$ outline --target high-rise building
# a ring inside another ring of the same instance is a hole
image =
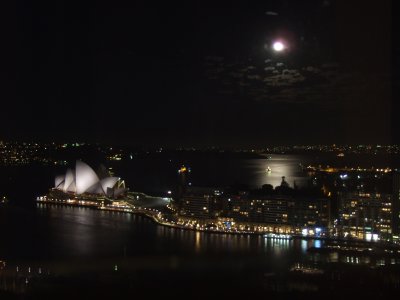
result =
[[[179,210],[179,214],[183,216],[201,218],[213,218],[218,217],[221,210],[219,198],[223,192],[220,189],[203,187],[188,187],[184,195],[182,196],[181,203]]]
[[[302,228],[306,228],[319,227],[327,229],[330,225],[330,203],[328,198],[316,198],[312,197],[308,198],[305,197],[301,198],[282,195],[266,196],[250,196],[246,194],[240,195],[225,195],[221,200],[223,203],[223,215],[238,221],[256,223],[281,224]]]
[[[190,169],[183,165],[179,168],[178,173],[178,177],[177,192],[175,197],[174,198],[174,205],[178,211],[181,209],[183,198],[183,196],[186,192],[189,185],[188,179],[190,171]]]
[[[340,202],[339,213],[339,222],[340,234],[346,237],[350,236],[354,238],[369,240],[373,239],[376,240],[380,239],[389,240],[392,238],[392,228],[393,224],[392,219],[392,194],[356,192],[344,192],[339,195]]]
[[[393,235],[398,236],[400,233],[400,171],[396,169],[393,173],[393,184],[392,205],[392,227]]]
[[[317,198],[311,197],[309,198],[305,197],[300,198],[296,198],[289,202],[289,223],[297,227],[310,227],[329,228],[331,224],[331,207],[329,198]]]

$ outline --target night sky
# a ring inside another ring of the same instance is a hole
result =
[[[59,141],[87,141],[139,145],[248,147],[280,144],[393,143],[392,93],[391,1],[336,1],[332,0],[288,1],[266,1],[223,2],[189,1],[173,4],[168,0],[163,4],[135,1],[72,5],[69,1],[50,1],[46,3],[17,2],[16,21],[7,23],[9,30],[3,40],[2,54],[4,62],[1,74],[3,82],[0,139]],[[279,53],[272,50],[271,43],[278,39],[284,40],[288,48]]]

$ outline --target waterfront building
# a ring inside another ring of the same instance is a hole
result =
[[[227,217],[233,218],[238,221],[257,222],[265,223],[286,224],[288,223],[288,199],[281,197],[273,197],[263,198],[259,197],[255,198],[251,197],[247,194],[233,196],[223,199],[225,203],[224,208],[225,208],[224,213]]]
[[[338,222],[339,235],[346,237],[350,237],[367,240],[390,240],[392,236],[392,194],[357,192],[344,192],[339,194],[339,224]]]
[[[393,234],[397,240],[400,234],[400,170],[395,170],[393,173],[393,183],[392,204],[392,228]]]
[[[127,190],[124,181],[117,177],[110,176],[104,177],[99,177],[91,167],[82,161],[76,161],[76,166],[75,170],[71,169],[67,169],[65,175],[60,175],[55,178],[55,186],[49,192],[49,198],[54,199],[73,201],[98,202],[104,203],[105,199],[116,199],[126,194]]]
[[[254,231],[260,231],[262,227],[272,232],[279,232],[284,227],[286,232],[301,234],[307,231],[307,235],[320,236],[325,234],[329,231],[330,223],[330,206],[329,199],[325,198],[298,198],[290,196],[282,195],[258,196],[252,195],[248,192],[229,193],[225,193],[220,189],[210,188],[190,187],[182,198],[182,203],[179,213],[179,217],[186,218],[201,219],[203,223],[215,223],[217,220],[228,219],[234,222],[229,224],[239,224],[246,230],[252,230],[248,228],[258,228]],[[217,221],[219,223],[224,224],[226,223]]]
[[[180,215],[184,216],[200,218],[214,218],[219,216],[221,210],[219,198],[222,194],[222,190],[218,189],[203,187],[188,187],[185,193],[182,197],[181,204],[179,210]]]
[[[245,222],[273,224],[288,225],[298,229],[295,231],[300,231],[303,229],[309,229],[320,228],[320,232],[326,232],[330,226],[330,204],[328,198],[301,197],[303,198],[282,195],[262,196],[253,196],[245,194],[234,196],[225,196],[223,200],[225,202],[224,206],[223,214],[238,221]]]
[[[331,227],[331,209],[330,200],[327,198],[301,197],[302,198],[297,197],[289,201],[289,223],[294,225],[294,226],[307,228],[308,227],[324,228],[326,229]]]
[[[183,165],[178,169],[178,181],[176,197],[175,196],[173,205],[176,210],[179,211],[182,209],[183,201],[183,197],[186,193],[188,188],[191,184],[189,180],[190,180],[189,174],[191,169]]]

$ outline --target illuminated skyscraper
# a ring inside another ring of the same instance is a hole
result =
[[[400,174],[399,170],[395,170],[393,173],[393,185],[392,206],[392,213],[393,211],[392,218],[393,218],[392,223],[392,229],[393,235],[399,235],[400,233]]]
[[[179,210],[181,207],[183,195],[186,193],[188,185],[188,176],[190,171],[191,170],[183,165],[182,166],[178,171],[178,179],[177,194],[175,200],[174,198],[176,207]]]

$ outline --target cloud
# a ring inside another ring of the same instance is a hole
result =
[[[275,67],[271,67],[273,66],[264,68],[265,71],[271,71],[275,70]]]
[[[287,73],[283,74],[279,74],[279,71],[275,71],[272,73],[276,72],[277,75],[265,77],[263,81],[268,85],[271,86],[290,86],[296,83],[297,83],[301,82],[305,80],[305,77],[300,74],[291,74]]]
[[[377,99],[384,93],[385,87],[380,86],[382,79],[369,78],[367,74],[355,73],[348,72],[335,62],[327,62],[316,65],[305,65],[296,68],[294,64],[278,62],[272,58],[253,61],[251,65],[247,65],[245,60],[241,62],[217,62],[212,66],[206,65],[208,73],[215,82],[215,91],[221,95],[229,95],[229,100],[233,101],[241,98],[250,99],[258,103],[291,104],[301,104],[308,103],[312,107],[324,113],[343,110],[356,112],[364,105],[364,99]],[[229,68],[223,66],[229,65]]]

